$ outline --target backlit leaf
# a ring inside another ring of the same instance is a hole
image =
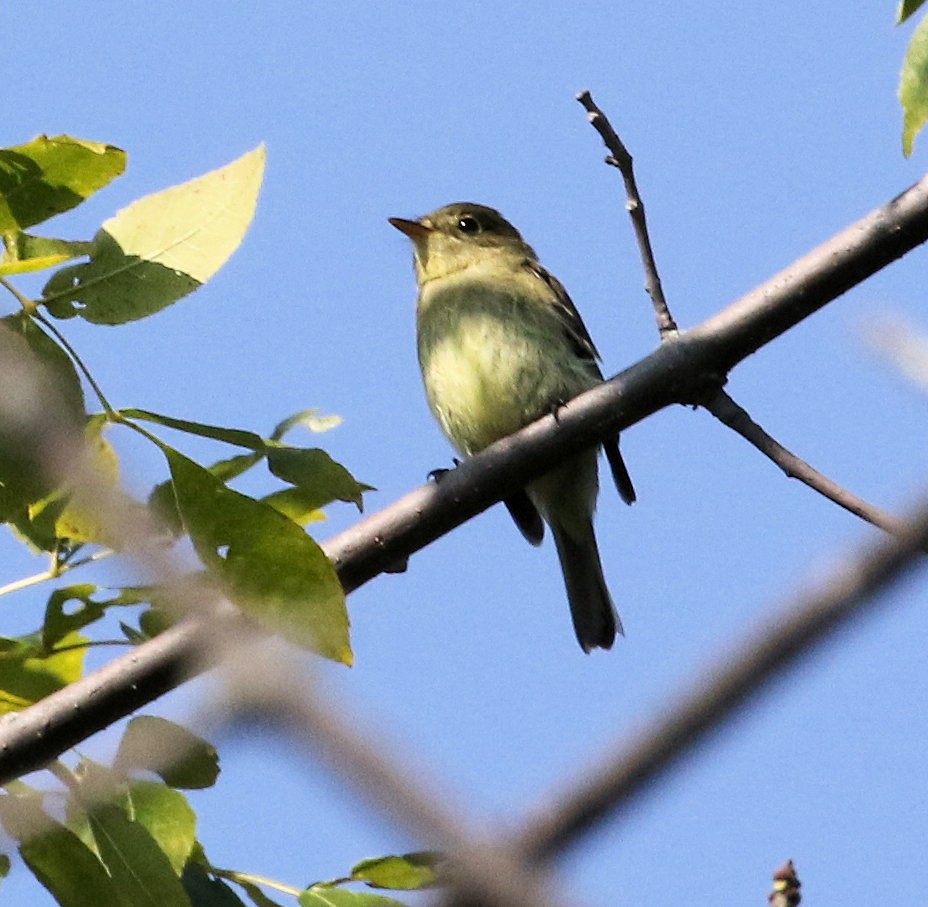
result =
[[[64,135],[50,137],[42,135],[22,145],[0,149],[0,232],[5,233],[21,230],[75,207],[124,171],[126,163],[125,151],[110,145],[87,141]]]
[[[261,146],[229,164],[188,182],[142,198],[106,221],[95,237],[90,261],[60,269],[43,288],[43,300],[52,314],[61,318],[80,316],[93,323],[119,324],[149,316],[188,294],[212,277],[239,246],[253,217],[265,166],[265,148]]]
[[[905,55],[899,89],[899,97],[904,112],[903,135],[903,150],[906,157],[912,153],[916,136],[928,122],[928,15],[921,20],[916,28]]]

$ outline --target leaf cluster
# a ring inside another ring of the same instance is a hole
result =
[[[352,662],[344,595],[333,569],[304,526],[324,517],[323,508],[337,500],[362,506],[362,493],[370,489],[319,448],[292,445],[283,438],[297,426],[318,432],[338,423],[309,409],[283,420],[266,438],[249,430],[214,426],[136,408],[115,409],[55,322],[77,317],[94,324],[116,325],[151,316],[209,280],[239,245],[254,213],[265,163],[263,146],[206,175],[142,198],[107,220],[90,242],[35,236],[25,230],[76,206],[124,171],[127,155],[115,146],[64,136],[40,138],[0,151],[0,233],[4,242],[0,279],[20,309],[0,319],[0,343],[8,369],[30,389],[42,378],[36,403],[60,431],[79,435],[99,481],[119,490],[119,456],[104,433],[112,427],[133,431],[157,447],[164,457],[168,478],[154,488],[147,502],[134,501],[119,491],[123,509],[158,524],[166,540],[189,538],[211,583],[243,610],[295,642],[343,663]],[[93,506],[43,464],[43,452],[12,415],[0,407],[0,518],[33,548],[50,556],[50,569],[35,580],[55,577],[121,548],[122,542]],[[35,658],[55,659],[62,625],[75,634],[114,606],[148,603],[138,628],[121,624],[125,642],[139,643],[170,622],[170,609],[158,607],[158,590],[104,590],[82,583],[56,592],[49,600],[40,653],[31,652],[29,641],[9,641],[10,651],[33,653],[7,661],[23,666]],[[230,445],[243,452],[201,465],[153,432],[164,428]],[[250,497],[229,483],[259,464],[284,485],[263,498]],[[29,299],[9,282],[9,276],[54,268],[38,299]],[[87,412],[87,387],[103,410]],[[18,581],[0,591],[21,588],[30,581]],[[8,701],[35,701],[13,695],[12,682]],[[87,639],[74,636],[69,652]]]
[[[289,443],[293,430],[326,431],[340,422],[309,409],[284,419],[267,434],[212,425],[132,407],[115,409],[57,323],[77,316],[92,324],[118,325],[151,316],[206,282],[238,247],[253,216],[266,158],[261,147],[204,176],[140,199],[106,221],[90,242],[40,236],[26,231],[80,204],[125,171],[126,154],[115,146],[64,136],[43,137],[0,151],[0,282],[18,309],[0,318],[0,359],[7,398],[24,395],[45,421],[23,420],[22,411],[0,402],[0,519],[34,550],[50,558],[46,572],[0,587],[0,595],[53,579],[122,550],[124,541],[70,475],[49,469],[44,444],[67,441],[72,459],[90,467],[96,484],[117,500],[123,517],[147,524],[165,549],[185,539],[199,557],[198,587],[215,589],[271,630],[330,659],[352,663],[345,597],[333,567],[304,527],[325,517],[324,508],[338,500],[362,508],[365,486],[320,448]],[[195,815],[181,790],[213,785],[219,761],[211,745],[164,719],[140,716],[128,724],[112,767],[81,758],[73,770],[58,762],[50,768],[66,787],[62,799],[17,782],[0,795],[0,821],[27,865],[60,904],[241,904],[231,881],[256,905],[273,904],[252,876],[211,866],[195,836]],[[0,714],[25,708],[81,677],[90,646],[140,644],[161,632],[179,617],[173,589],[156,586],[102,587],[88,581],[59,586],[49,594],[42,624],[33,634],[0,639]],[[288,891],[304,904],[387,904],[389,899],[342,889],[347,880],[404,888],[402,866],[408,864],[405,888],[431,883],[425,864],[411,858],[341,880]],[[164,459],[166,476],[142,502],[121,490],[118,452],[105,433],[129,430],[156,447]],[[165,430],[235,448],[234,454],[201,465],[159,435]],[[262,465],[281,486],[259,498],[231,487],[246,472]],[[30,299],[11,283],[11,277],[51,269],[39,298]],[[121,615],[118,640],[88,636],[106,616]],[[11,866],[6,855],[0,859],[0,875]]]
[[[220,772],[217,750],[205,740],[173,722],[155,716],[138,716],[128,723],[111,766],[82,757],[72,769],[59,761],[49,768],[62,783],[60,791],[45,791],[18,781],[0,796],[0,825],[17,846],[18,855],[62,907],[97,907],[102,904],[126,907],[157,903],[160,907],[231,907],[249,902],[257,907],[280,907],[265,892],[266,887],[293,897],[303,907],[386,907],[400,905],[394,899],[344,888],[347,883],[363,883],[370,887],[409,891],[442,883],[442,861],[438,854],[418,853],[369,859],[357,864],[346,877],[299,888],[244,872],[213,866],[197,836],[196,815],[183,791],[206,789],[215,783]],[[0,877],[7,874],[12,863],[9,854],[0,854]]]

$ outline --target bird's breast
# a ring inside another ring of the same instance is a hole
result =
[[[533,295],[534,285],[499,288],[491,281],[446,279],[424,287],[418,310],[418,353],[429,404],[446,435],[463,454],[474,453],[540,417],[558,404],[597,383],[585,364],[573,354],[553,307],[542,297]]]

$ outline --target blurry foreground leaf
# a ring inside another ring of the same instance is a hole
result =
[[[218,753],[212,744],[183,727],[163,718],[152,716],[137,716],[130,720],[121,740],[114,763],[114,770],[125,774],[140,769],[156,772],[169,786],[186,789],[201,789],[213,786],[220,771]]]

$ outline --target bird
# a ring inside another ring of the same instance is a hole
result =
[[[602,382],[598,352],[573,302],[561,282],[541,265],[534,250],[497,210],[481,204],[456,201],[417,219],[390,217],[388,222],[411,239],[418,292],[416,315],[418,357],[428,404],[441,429],[460,455],[470,456],[547,414],[554,414],[574,397]],[[623,628],[605,581],[593,525],[598,489],[598,447],[574,455],[503,501],[521,533],[533,546],[541,545],[546,523],[554,539],[577,639],[584,652],[610,648]],[[620,497],[630,505],[637,497],[615,435],[602,443]]]

